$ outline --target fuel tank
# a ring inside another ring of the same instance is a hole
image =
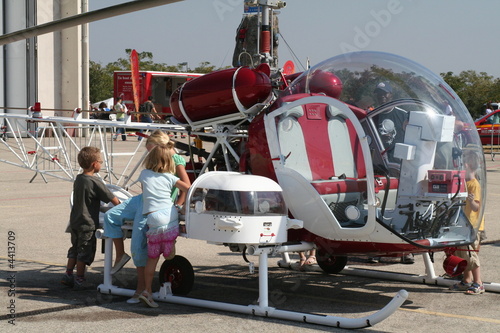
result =
[[[171,96],[170,101],[173,117],[178,123],[191,125],[209,120],[222,122],[231,121],[246,117],[246,113],[254,105],[266,101],[272,92],[271,81],[268,72],[268,65],[251,69],[247,67],[241,67],[228,69],[210,73],[187,82],[176,90]]]

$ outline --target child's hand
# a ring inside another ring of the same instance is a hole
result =
[[[474,193],[469,193],[467,199],[471,201],[474,201],[475,195],[474,197]]]

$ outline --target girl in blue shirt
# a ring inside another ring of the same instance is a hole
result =
[[[153,142],[147,142],[146,147],[149,152],[143,163],[145,169],[140,173],[139,180],[142,184],[143,194],[143,207],[142,212],[147,218],[146,222],[149,228],[146,234],[148,245],[148,257],[145,269],[144,276],[146,288],[138,298],[152,308],[158,306],[151,297],[152,289],[152,283],[159,258],[162,253],[165,258],[168,258],[174,248],[175,240],[179,234],[178,214],[177,209],[173,208],[173,203],[170,195],[174,187],[184,192],[188,191],[190,185],[182,181],[174,175],[175,171],[175,164],[172,158],[172,152],[173,144],[169,139],[168,135],[165,134]]]

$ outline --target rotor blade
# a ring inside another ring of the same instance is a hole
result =
[[[47,23],[28,28],[0,36],[0,46],[44,34],[64,29],[83,24],[137,11],[154,7],[182,1],[184,0],[137,0],[126,3],[109,7],[76,15]]]

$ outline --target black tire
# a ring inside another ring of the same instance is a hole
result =
[[[160,269],[159,276],[160,285],[166,282],[170,282],[171,284],[172,293],[175,295],[187,295],[192,289],[194,282],[194,271],[192,266],[189,261],[185,258],[181,256],[176,255],[173,259],[164,261]]]
[[[318,264],[323,271],[328,274],[335,274],[341,272],[345,268],[348,259],[347,256],[337,256],[333,255],[322,249],[318,249],[316,254]]]

